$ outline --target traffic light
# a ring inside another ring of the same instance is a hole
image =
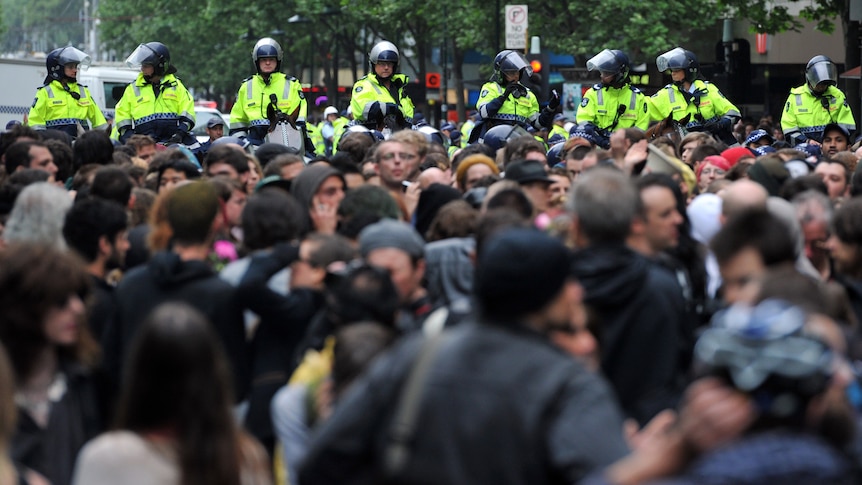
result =
[[[541,54],[527,54],[527,59],[532,69],[533,73],[527,85],[537,96],[540,104],[544,104],[548,99],[550,91],[549,86],[549,70],[550,66],[548,56],[545,52]]]

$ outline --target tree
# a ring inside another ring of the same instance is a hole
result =
[[[30,2],[23,2],[12,0],[3,0],[0,4],[2,8],[2,51],[7,52],[47,52],[61,46],[74,45],[82,49],[84,41],[84,28],[79,16],[79,9],[83,8],[83,0],[72,1],[64,0],[41,0]]]

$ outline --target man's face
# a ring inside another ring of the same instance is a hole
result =
[[[292,180],[297,177],[304,167],[304,163],[294,163],[282,167],[280,173],[281,177],[285,180]]]
[[[833,234],[827,241],[826,245],[835,264],[836,270],[840,273],[853,275],[859,273],[859,266],[860,262],[858,245],[842,241],[838,236]]]
[[[29,152],[30,164],[28,168],[41,170],[49,173],[52,177],[52,178],[56,176],[58,168],[54,163],[52,154],[46,147],[38,146],[31,146]]]
[[[224,136],[224,125],[217,125],[211,128],[206,128],[206,132],[210,138],[210,142],[214,141]]]
[[[207,168],[207,175],[211,178],[219,176],[223,176],[235,180],[239,180],[239,174],[235,168],[228,163],[222,162],[215,162],[210,164]]]
[[[277,65],[277,59],[272,57],[267,57],[258,59],[259,67],[260,71],[264,74],[269,74],[273,73],[276,69]]]
[[[834,163],[820,162],[815,168],[815,174],[819,175],[827,186],[829,197],[834,200],[845,195],[848,189],[844,166],[839,163]]]
[[[816,219],[808,221],[800,221],[805,243],[805,251],[806,257],[816,265],[820,262],[824,260],[828,253],[826,246],[831,234],[826,220]]]
[[[546,153],[539,151],[531,151],[526,153],[524,159],[528,161],[537,161],[541,162],[545,166],[547,166],[547,157]]]
[[[679,225],[684,221],[677,209],[676,200],[671,190],[665,187],[657,186],[650,186],[641,191],[641,197],[645,212],[645,236],[652,249],[657,252],[676,247],[679,239]]]
[[[78,63],[69,63],[64,66],[64,75],[69,78],[76,79],[78,71],[79,65]]]
[[[330,208],[337,208],[342,200],[345,196],[344,184],[339,176],[330,176],[324,180],[322,184],[318,188],[314,196],[318,204],[323,204]]]
[[[759,253],[754,248],[746,247],[723,264],[718,264],[723,283],[725,302],[729,304],[742,303],[754,304],[759,288],[759,280],[765,272],[766,268]]]
[[[693,164],[691,158],[691,154],[694,149],[700,145],[699,140],[691,140],[681,147],[681,153],[682,161],[690,166]]]
[[[471,189],[483,178],[490,175],[494,175],[492,169],[488,166],[482,163],[478,163],[468,168],[465,178],[465,192]]]
[[[149,164],[156,152],[155,144],[151,145],[140,146],[137,150],[137,154],[136,156]]]
[[[573,158],[566,158],[566,168],[571,175],[573,180],[577,180],[582,171],[583,167],[583,160],[577,160]]]
[[[569,178],[561,175],[549,175],[549,177],[555,181],[549,187],[549,197],[558,204],[562,202],[567,195],[571,187],[571,182]]]
[[[682,69],[672,69],[671,72],[671,77],[674,82],[681,82],[685,80],[685,71]]]
[[[401,190],[402,182],[408,179],[417,168],[419,163],[419,157],[418,148],[412,145],[392,141],[382,143],[378,148],[377,155],[378,162],[377,167],[377,171],[384,185],[391,190]]]
[[[187,180],[187,176],[184,172],[176,170],[172,168],[167,168],[169,169],[165,169],[159,182],[159,191],[168,190],[173,188],[179,183]]]
[[[391,62],[384,61],[380,61],[374,65],[374,71],[376,75],[382,78],[387,78],[391,77],[394,72],[395,63]]]
[[[832,129],[824,133],[822,141],[822,152],[831,157],[839,152],[847,151],[849,143],[847,138],[841,131]]]
[[[543,212],[547,210],[550,197],[550,183],[538,181],[521,184],[521,189],[531,202],[536,210],[539,212]]]
[[[371,265],[384,269],[389,272],[392,281],[397,290],[402,303],[406,305],[410,303],[415,292],[420,287],[421,281],[424,275],[424,263],[420,261],[415,268],[409,255],[404,251],[394,248],[379,248],[370,251],[366,258],[366,262]]]
[[[122,268],[124,264],[126,254],[130,246],[128,238],[128,234],[125,230],[118,233],[111,244],[111,251],[107,258],[106,265],[108,269]]]

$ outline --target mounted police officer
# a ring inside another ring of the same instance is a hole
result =
[[[160,42],[149,42],[138,46],[126,60],[126,66],[133,68],[140,68],[141,72],[135,81],[127,86],[122,97],[115,107],[115,131],[113,136],[124,142],[134,134],[148,135],[160,143],[181,143],[193,148],[199,148],[199,144],[191,133],[195,123],[194,99],[180,80],[175,77],[176,67],[172,64],[168,48]]]
[[[47,75],[42,86],[38,88],[35,99],[28,116],[28,125],[36,130],[54,129],[62,131],[75,138],[86,129],[108,130],[109,125],[86,86],[77,83],[77,69],[89,67],[90,57],[85,53],[71,46],[66,46],[51,51],[46,58]]]
[[[536,95],[521,82],[532,77],[532,69],[522,55],[515,51],[505,50],[497,54],[494,61],[494,73],[489,81],[482,86],[477,104],[480,120],[472,131],[470,140],[473,142],[483,137],[484,133],[491,128],[501,124],[518,125],[524,128],[550,128],[553,121],[554,112],[560,103],[559,96],[554,92],[545,109],[541,110]]]
[[[236,101],[231,111],[230,134],[235,136],[246,137],[251,144],[258,146],[264,143],[266,135],[270,132],[271,118],[279,113],[285,115],[292,125],[303,132],[303,137],[307,138],[304,132],[307,113],[307,103],[300,82],[294,77],[290,77],[281,72],[283,57],[283,51],[279,43],[269,37],[258,40],[252,51],[252,59],[257,73],[244,80],[238,91]],[[305,149],[314,149],[310,145]]]
[[[397,74],[400,57],[397,47],[389,41],[383,41],[376,44],[369,53],[370,73],[356,82],[353,87],[351,102],[351,111],[355,122],[373,130],[382,130],[386,128],[392,131],[409,127],[413,124],[414,110],[414,103],[403,90],[409,80],[405,74]]]
[[[826,125],[836,124],[851,134],[856,130],[856,124],[851,110],[846,102],[844,93],[836,87],[838,77],[836,65],[827,56],[819,55],[812,58],[805,67],[806,84],[791,89],[781,120],[781,126],[786,138],[793,145],[804,143],[819,145],[822,141],[823,132]]]
[[[586,92],[577,113],[576,123],[590,123],[594,125],[597,133],[602,139],[600,144],[605,148],[609,148],[609,136],[615,130],[634,126],[646,130],[649,124],[649,99],[636,87],[631,86],[629,77],[630,63],[628,56],[622,51],[606,49],[587,61],[587,68],[591,71],[599,71],[602,80]]]
[[[741,116],[739,110],[711,83],[698,79],[699,71],[699,64],[695,55],[690,51],[678,47],[659,56],[655,61],[660,72],[669,72],[673,81],[651,97],[649,109],[651,119],[656,121],[663,120],[673,113],[673,119],[678,121],[690,114],[690,120],[686,127],[689,131],[707,131],[731,146],[739,142],[732,135],[732,128]]]

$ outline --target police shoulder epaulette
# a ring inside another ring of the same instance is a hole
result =
[[[642,92],[638,87],[634,86],[630,86],[631,91],[637,94],[642,93]]]
[[[255,76],[250,76],[246,78],[241,81],[241,83],[245,83],[252,79]]]
[[[593,85],[593,89],[595,90],[599,90],[603,88],[603,84],[601,83],[597,83]]]
[[[298,79],[296,77],[292,76],[286,76],[288,82],[298,81]]]

